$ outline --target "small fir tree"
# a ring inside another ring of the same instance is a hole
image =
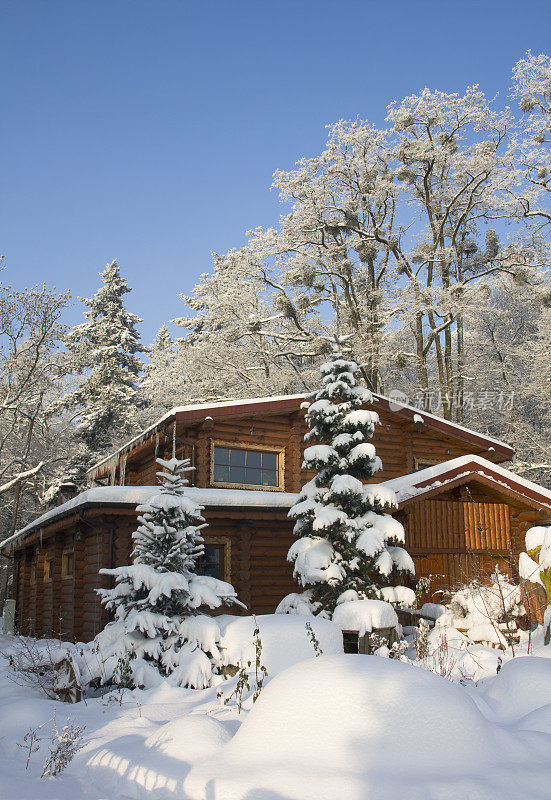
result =
[[[90,309],[85,312],[86,322],[74,327],[68,335],[67,346],[73,357],[75,373],[85,376],[81,384],[65,398],[64,406],[78,410],[77,439],[84,444],[89,452],[89,462],[116,443],[116,437],[125,436],[132,432],[136,409],[141,405],[138,383],[143,364],[137,354],[144,352],[136,326],[142,319],[124,309],[123,296],[131,291],[121,273],[116,259],[101,274],[103,285],[92,299],[79,298]]]
[[[303,486],[297,502],[288,514],[296,520],[294,531],[297,540],[289,549],[288,560],[294,561],[294,576],[306,590],[302,593],[288,595],[278,607],[278,613],[312,613],[331,618],[338,603],[355,600],[386,599],[383,587],[396,586],[405,573],[414,574],[413,560],[400,545],[404,543],[404,530],[399,522],[383,512],[395,506],[394,493],[385,488],[362,483],[383,467],[371,441],[379,415],[362,407],[372,402],[371,392],[357,383],[358,364],[344,358],[340,350],[348,337],[336,338],[330,361],[321,366],[322,388],[313,395],[314,401],[308,408],[306,420],[310,429],[304,439],[313,445],[305,449],[303,469],[318,471],[316,477]],[[393,592],[394,598],[401,593]]]
[[[132,536],[134,544],[132,565],[99,571],[116,579],[115,588],[97,590],[106,608],[115,612],[116,621],[97,637],[99,647],[115,645],[108,654],[113,662],[106,665],[108,678],[121,655],[121,633],[124,640],[122,649],[133,651],[137,657],[131,664],[134,675],[139,675],[145,663],[154,666],[162,676],[170,675],[173,683],[200,688],[208,685],[219,656],[217,645],[219,630],[215,620],[199,612],[199,606],[218,607],[238,602],[234,588],[224,581],[196,574],[197,561],[204,551],[204,541],[200,531],[206,526],[199,506],[185,494],[185,473],[191,470],[188,460],[173,459],[168,460],[156,459],[163,470],[157,473],[162,489],[145,504],[137,507],[139,526]]]

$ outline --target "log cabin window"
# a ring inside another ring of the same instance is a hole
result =
[[[215,485],[242,487],[255,487],[273,491],[283,488],[283,449],[274,449],[251,446],[235,447],[222,443],[213,443],[211,462],[211,483]]]
[[[197,570],[198,574],[223,580],[223,545],[205,545],[204,552],[202,556],[198,559],[197,566]]]
[[[44,582],[51,582],[53,577],[54,563],[53,557],[50,556],[46,556],[44,562]]]
[[[196,569],[198,574],[207,576],[229,582],[231,581],[231,572],[230,568],[231,558],[231,543],[229,537],[219,537],[205,542],[204,551],[203,555],[197,560]]]
[[[72,577],[74,573],[74,553],[71,549],[71,551],[67,551],[62,554],[62,578]]]
[[[437,465],[443,462],[433,459],[423,458],[416,458],[414,459],[415,463],[415,471],[419,471],[429,467]]]

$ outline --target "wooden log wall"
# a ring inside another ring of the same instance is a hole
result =
[[[234,587],[240,600],[254,613],[272,613],[284,595],[299,588],[292,578],[292,565],[286,561],[287,552],[293,540],[292,531],[293,523],[288,519],[285,511],[248,509],[244,513],[239,508],[209,509],[204,512],[209,525],[204,534],[206,544],[213,542],[217,544],[227,540],[229,545],[230,561],[227,577]],[[125,525],[120,524],[117,551],[117,565],[129,563],[131,547],[131,532],[134,528],[130,518]]]
[[[130,563],[132,544],[131,534],[136,529],[137,515],[131,508],[117,513],[96,515],[86,522],[70,519],[64,521],[65,527],[46,539],[38,553],[36,541],[16,552],[17,597],[18,629],[25,635],[52,636],[78,641],[90,641],[105,625],[109,619],[95,590],[100,587],[108,588],[113,585],[113,578],[98,575],[102,567],[119,566]],[[226,577],[234,586],[240,599],[250,611],[257,613],[271,613],[285,594],[298,589],[292,577],[292,566],[285,559],[292,540],[292,523],[287,518],[286,511],[276,510],[225,508],[205,511],[209,526],[205,532],[205,541],[222,545],[229,554]],[[63,554],[71,544],[74,550],[74,572],[72,576],[62,577]],[[45,580],[44,565],[48,558],[53,558],[53,580]],[[220,613],[247,613],[240,609],[221,608]],[[34,560],[37,567],[36,580],[31,582],[31,567]]]
[[[412,550],[436,552],[440,550],[450,552],[477,551],[508,552],[510,548],[510,531],[509,506],[503,503],[485,502],[466,502],[435,499],[422,501],[413,505],[407,518],[408,532],[408,545]]]
[[[74,560],[74,534],[70,531],[65,530],[63,535],[59,537],[61,546],[60,561],[59,570],[63,565],[63,559],[65,556],[72,555],[73,561],[72,571],[65,574],[61,570],[61,575],[59,583],[59,597],[60,617],[59,634],[62,639],[67,639],[73,636],[74,624],[74,607],[75,585]]]
[[[192,457],[191,444],[195,445],[195,485],[205,488],[210,486],[210,471],[211,441],[219,441],[235,445],[250,445],[283,448],[285,453],[285,473],[284,490],[294,492],[314,475],[301,469],[305,445],[304,438],[307,428],[303,412],[240,418],[217,419],[206,425],[186,426],[179,422],[177,429],[177,457]],[[460,440],[446,437],[431,429],[419,430],[411,423],[375,406],[381,423],[376,429],[372,440],[383,463],[383,471],[375,474],[372,483],[394,478],[414,471],[416,459],[431,462],[441,462],[477,451],[491,458],[491,454]],[[126,485],[156,485],[155,447],[162,458],[172,454],[171,425],[165,434],[159,434],[157,446],[155,437],[138,447],[135,453],[129,453],[126,466],[125,481]]]
[[[131,534],[136,528],[137,515],[133,509],[105,510],[97,509],[85,519],[69,518],[46,530],[42,545],[38,534],[16,552],[16,571],[18,626],[23,633],[47,636],[62,634],[63,638],[90,641],[109,620],[94,589],[112,585],[112,578],[98,575],[100,568],[130,563],[132,545]],[[526,529],[539,522],[537,511],[523,506],[508,506],[484,489],[470,486],[467,500],[464,488],[451,491],[438,498],[414,503],[398,514],[406,529],[406,547],[414,559],[418,576],[433,574],[437,576],[425,600],[444,601],[443,591],[482,576],[488,577],[497,565],[504,574],[514,574],[519,553],[523,548]],[[292,577],[292,565],[285,560],[292,541],[292,524],[284,510],[234,508],[207,509],[205,515],[209,525],[204,534],[207,543],[223,544],[229,559],[227,578],[249,610],[256,613],[271,613],[285,594],[301,590]],[[61,576],[62,555],[72,544],[74,551],[74,576]],[[53,581],[44,580],[45,563],[52,555],[54,559]],[[32,581],[33,564],[36,564],[36,580]]]

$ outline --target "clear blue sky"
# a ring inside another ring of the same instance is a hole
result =
[[[185,312],[177,293],[190,291],[201,273],[211,269],[211,252],[242,246],[245,229],[276,222],[280,212],[277,197],[269,188],[275,168],[290,168],[299,157],[314,155],[324,146],[326,123],[359,115],[382,125],[387,103],[427,87],[459,92],[475,81],[490,95],[507,93],[513,64],[529,49],[537,53],[551,51],[551,0],[405,1],[237,0],[0,0],[1,122],[0,126],[1,178],[0,251],[7,259],[3,279],[20,287],[43,281],[60,289],[71,288],[75,302],[67,317],[70,324],[81,320],[82,308],[75,297],[95,293],[104,264],[116,257],[133,290],[126,304],[145,319],[141,334],[148,343],[162,322]]]

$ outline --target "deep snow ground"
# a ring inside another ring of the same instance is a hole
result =
[[[4,658],[0,657],[0,800],[167,800],[335,800],[395,800],[517,800],[549,800],[551,779],[551,659],[521,656],[506,663],[499,674],[483,681],[476,687],[458,685],[407,664],[380,658],[339,654],[307,659],[282,671],[269,682],[253,709],[239,715],[234,707],[221,706],[214,688],[196,692],[163,684],[149,691],[126,691],[119,706],[116,693],[70,705],[50,701],[9,681]],[[63,774],[55,778],[39,778],[49,745],[44,739],[25,770],[26,752],[18,744],[29,729],[49,720],[54,710],[59,724],[68,719],[85,727],[83,748]],[[9,638],[0,636],[0,651]]]
[[[219,705],[215,689],[196,691],[172,687],[165,683],[149,691],[125,691],[120,705],[120,693],[113,693],[72,705],[49,700],[36,691],[13,684],[5,667],[5,660],[0,656],[4,669],[0,669],[0,799],[6,800],[114,800],[145,797],[158,799],[183,797],[182,784],[191,764],[199,757],[204,757],[232,737],[242,720],[234,709]],[[49,751],[48,735],[52,727],[49,721],[55,712],[58,726],[68,718],[77,725],[86,725],[83,738],[85,745],[62,775],[55,778],[41,778],[42,767]],[[25,769],[27,750],[19,745],[28,731],[42,724],[40,750],[31,755],[29,769]],[[185,757],[182,747],[173,743],[185,741]],[[0,636],[0,650],[8,638]]]

